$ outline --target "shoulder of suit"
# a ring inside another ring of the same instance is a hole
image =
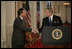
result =
[[[59,16],[53,15],[53,17],[58,18],[62,18]]]
[[[60,16],[53,15],[54,18],[60,18]],[[43,20],[49,19],[48,18],[48,17],[44,17]]]
[[[48,17],[44,17],[43,20],[48,19]]]
[[[20,17],[18,17],[14,20],[16,21],[20,21]]]

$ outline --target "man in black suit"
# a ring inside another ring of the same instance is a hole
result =
[[[53,11],[52,8],[47,8],[46,11],[46,16],[48,17],[43,18],[42,26],[39,30],[39,32],[41,32],[43,28],[43,26],[62,26],[62,22],[60,17],[55,15],[53,15]]]
[[[26,11],[24,8],[20,8],[18,11],[18,16],[15,20],[14,22],[13,29],[12,42],[12,48],[24,48],[26,42],[25,35],[26,30],[27,31],[31,32],[35,32],[35,29],[27,28],[26,29],[25,20],[23,24],[23,19],[26,15],[27,12]]]

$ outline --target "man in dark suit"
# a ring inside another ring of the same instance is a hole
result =
[[[43,26],[62,26],[62,22],[60,17],[55,15],[53,15],[53,11],[52,8],[47,8],[46,11],[46,16],[48,17],[43,18],[42,26],[39,30],[39,32],[41,32],[43,28]]]
[[[23,24],[23,19],[26,15],[27,12],[26,11],[24,8],[20,8],[18,11],[18,16],[15,20],[14,22],[13,29],[12,42],[12,48],[24,48],[26,42],[25,35],[26,30],[27,31],[31,32],[35,32],[35,29],[27,28],[26,29],[25,20]]]

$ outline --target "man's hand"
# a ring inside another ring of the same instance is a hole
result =
[[[33,31],[36,35],[37,32],[37,29],[34,28]]]
[[[35,27],[33,30],[32,28],[32,32],[36,34],[38,31]]]

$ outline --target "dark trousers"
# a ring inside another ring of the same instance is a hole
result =
[[[26,41],[22,42],[12,42],[12,48],[25,48]]]

